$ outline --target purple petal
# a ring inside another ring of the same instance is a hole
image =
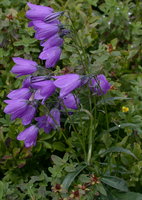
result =
[[[58,47],[62,46],[63,43],[63,39],[58,36],[60,35],[57,34],[51,37],[45,42],[40,46],[44,46],[43,51],[55,46],[60,46]]]
[[[111,86],[109,82],[107,81],[106,77],[102,74],[98,75],[96,78],[92,78],[90,83],[89,84],[90,89],[95,93],[100,96],[101,95],[106,94],[108,90],[109,90]]]
[[[54,81],[50,80],[46,86],[41,88],[41,93],[40,91],[41,95],[45,96],[49,96],[48,97],[52,95],[55,91],[56,88],[54,84]]]
[[[37,66],[37,63],[31,60],[24,59],[19,57],[14,57],[12,58],[14,62],[18,65],[27,65],[30,66],[28,65]]]
[[[32,87],[35,89],[38,89],[46,86],[51,82],[53,81],[49,80],[44,80],[46,81],[42,80],[44,81],[40,81],[32,83]]]
[[[37,72],[37,68],[35,66],[29,65],[15,65],[11,70],[12,73],[17,74],[20,76],[25,75],[31,74],[35,72],[36,70]]]
[[[42,20],[51,13],[53,12],[53,9],[49,7],[38,5],[33,4],[29,3],[27,5],[29,6],[31,10],[28,10],[26,13],[26,17],[32,20],[38,20],[36,19]]]
[[[40,93],[40,89],[39,89],[35,92],[34,97],[34,99],[39,100],[44,99],[44,95],[43,97]]]
[[[81,80],[79,75],[75,74],[69,74],[60,76],[55,77],[55,76],[53,77],[58,79],[55,81],[54,82],[55,86],[59,88],[61,88],[60,95],[61,99],[62,98],[67,95],[72,91],[80,86],[81,86]]]
[[[34,118],[36,119],[34,120],[38,121],[38,126],[39,128],[43,128],[46,133],[48,133],[53,129],[51,125],[49,124],[47,120],[48,118],[48,117],[44,115],[44,116]]]
[[[47,116],[43,115],[45,116],[37,117],[36,116],[35,120],[38,121],[38,127],[40,128],[44,128],[46,126],[47,120]]]
[[[38,99],[44,99],[44,101],[54,93],[56,88],[54,84],[54,81],[50,80],[46,80],[48,81],[43,81],[34,83],[33,82],[32,87],[38,89],[35,93],[35,97],[33,98]]]
[[[35,34],[35,38],[39,40],[45,40],[56,34],[59,30],[59,27],[54,25],[47,24],[45,28],[39,28],[35,31],[37,31]]]
[[[15,99],[13,100],[6,100],[8,104],[5,108],[4,111],[5,113],[10,114],[11,114],[17,111],[21,111],[22,112],[27,108],[27,104],[26,100],[22,99]]]
[[[31,123],[31,122],[34,117],[36,110],[36,108],[31,105],[29,105],[23,114],[22,119],[22,123],[23,125],[27,125]]]
[[[64,106],[65,106],[70,109],[78,109],[79,99],[74,95],[70,93],[71,94],[69,94],[63,98],[63,100]],[[64,107],[63,108],[64,110]]]
[[[52,129],[57,129],[60,125],[60,111],[58,109],[54,108],[50,111],[50,115],[49,115],[47,120],[49,124],[54,128]]]
[[[24,113],[28,106],[26,100],[24,99],[16,99],[12,100],[6,100],[5,102],[9,104],[5,107],[4,112],[8,114],[11,114],[11,120],[15,120],[14,119],[22,117],[23,113]]]
[[[50,10],[52,13],[53,9],[51,8],[46,6],[33,4],[29,2],[26,4],[28,5],[30,9],[41,9]]]
[[[27,76],[29,77],[25,78],[22,84],[23,89],[24,88],[27,88],[31,86],[31,76]]]
[[[23,131],[17,136],[17,140],[19,140],[24,141],[25,145],[26,148],[27,146],[27,148],[35,145],[36,143],[38,133],[39,129],[34,125],[33,125],[29,127]]]
[[[46,66],[47,68],[54,67],[57,62],[60,58],[60,57],[62,50],[58,47],[53,47],[51,48],[50,48],[42,52],[39,56],[40,59],[45,60],[46,60]]]
[[[46,133],[50,133],[53,128],[52,127],[49,123],[48,125],[44,127],[45,134]]]
[[[28,88],[19,88],[21,89],[14,90],[7,95],[8,98],[13,99],[29,99],[31,95],[32,94]]]
[[[52,76],[56,79],[58,79],[54,81],[55,86],[59,88],[63,88],[67,87],[71,84],[79,80],[81,83],[80,76],[77,74],[65,74],[67,75],[56,76]]]
[[[11,72],[19,75],[20,76],[34,73],[37,69],[37,63],[31,60],[24,59],[19,57],[14,57],[13,60],[16,64],[12,69]]]
[[[28,23],[28,27],[30,27],[34,26],[33,21],[31,21]]]

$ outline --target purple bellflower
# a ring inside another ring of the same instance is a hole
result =
[[[38,67],[37,63],[31,60],[24,59],[19,57],[15,57],[14,59],[13,57],[13,61],[17,64],[15,65],[14,65],[11,71],[12,73],[17,74],[20,76],[25,75],[31,74],[35,72],[36,70],[37,72],[37,65]]]
[[[90,81],[89,86],[92,92],[98,95],[99,96],[106,94],[108,90],[109,90],[111,86],[109,82],[107,81],[106,77],[102,74],[99,75],[98,74],[96,78],[92,78]]]
[[[17,89],[10,92],[7,96],[8,98],[13,99],[29,99],[32,94],[30,90],[31,89],[25,88],[19,88],[21,89]]]
[[[38,126],[39,128],[43,128],[45,132],[45,133],[49,133],[52,129],[58,129],[60,126],[60,111],[58,109],[54,108],[49,112],[51,113],[47,116],[44,116],[46,115],[40,117],[36,117],[35,120],[38,121]]]
[[[55,46],[53,47],[52,47],[40,53],[39,58],[42,60],[46,60],[46,68],[50,68],[55,66],[57,62],[60,58],[61,52],[62,51],[60,47],[56,46]]]
[[[38,5],[33,4],[31,3],[27,3],[27,4],[29,7],[31,9],[26,12],[26,17],[31,20],[45,20],[43,19],[49,16],[47,15],[50,15],[53,11],[53,9],[49,7]]]
[[[48,116],[44,115],[45,116],[37,117],[36,116],[35,120],[38,121],[38,126],[39,128],[43,128],[46,134],[47,133],[51,133],[49,132],[53,129],[52,127],[49,123],[48,120]]]
[[[53,76],[53,78],[58,79],[54,81],[54,84],[56,87],[61,89],[60,92],[60,98],[62,98],[69,94],[71,92],[75,89],[81,86],[82,83],[80,75],[76,74],[68,74],[64,75],[58,76]]]
[[[74,95],[70,93],[71,94],[69,94],[62,99],[64,105],[63,108],[62,106],[63,111],[64,110],[64,106],[66,107],[67,108],[72,109],[76,109],[74,110],[78,109],[79,99]]]
[[[27,109],[26,109],[21,118],[22,119],[22,123],[23,125],[27,125],[31,123],[33,119],[36,112],[36,110],[35,106],[31,105],[28,105]]]
[[[45,47],[43,49],[43,51],[55,46],[60,46],[58,47],[62,46],[63,42],[63,39],[61,37],[60,38],[58,34],[56,34],[54,35],[48,39],[48,40],[41,44],[41,46]]]
[[[11,119],[14,120],[14,119],[22,117],[24,112],[27,110],[28,106],[27,100],[23,99],[14,99],[12,100],[5,100],[4,102],[8,104],[5,108],[4,111],[6,114],[11,114]]]
[[[45,22],[39,21],[34,21],[33,24],[36,31],[35,36],[36,39],[40,40],[44,40],[48,39],[58,32],[59,30],[59,26],[55,24],[46,24]]]
[[[37,90],[35,93],[35,94],[34,98],[38,100],[43,99],[43,102],[48,98],[54,93],[56,88],[54,84],[54,81],[52,80],[44,80],[46,81],[41,81],[33,83],[32,82],[32,86],[34,89],[38,89]]]
[[[23,125],[27,125],[31,123],[31,122],[34,117],[36,110],[35,106],[34,105],[30,105],[27,100],[23,99],[14,99],[10,100],[5,100],[4,102],[8,104],[5,108],[4,111],[6,114],[10,114],[11,116],[11,120],[13,120],[17,118],[21,118],[22,119],[22,123]]]
[[[39,129],[34,125],[31,126],[27,128],[23,131],[17,136],[17,140],[24,141],[25,147],[30,148],[28,147],[35,146],[36,144],[36,142]]]
[[[52,129],[51,125],[47,122],[47,120],[48,116],[44,115],[44,116],[37,117],[34,119],[38,122],[37,125],[39,128],[43,128],[45,132],[45,133],[49,133]]]
[[[60,111],[58,109],[54,108],[50,111],[50,115],[49,113],[48,118],[47,120],[48,122],[52,127],[54,129],[56,129],[60,127]]]

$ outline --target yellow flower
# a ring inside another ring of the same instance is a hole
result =
[[[122,108],[122,112],[128,112],[129,110],[129,108],[124,106]]]

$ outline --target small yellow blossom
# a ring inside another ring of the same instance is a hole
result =
[[[129,110],[129,108],[124,106],[122,108],[122,112],[128,112]]]

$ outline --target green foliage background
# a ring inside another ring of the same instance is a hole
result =
[[[136,192],[141,193],[142,185],[142,79],[142,14],[142,2],[138,0],[126,0],[122,1],[112,0],[53,0],[48,1],[42,0],[31,0],[30,3],[41,4],[52,7],[57,11],[65,11],[70,14],[77,32],[85,50],[89,62],[88,66],[91,73],[105,73],[114,88],[102,99],[97,99],[97,116],[99,124],[96,128],[96,132],[92,162],[94,166],[88,169],[99,176],[106,175],[116,176],[122,178],[127,182],[130,193],[122,196],[106,197],[110,199],[129,199]],[[58,182],[61,183],[64,178],[69,172],[74,171],[78,163],[84,159],[81,148],[76,135],[70,128],[69,118],[66,122],[63,121],[64,126],[63,131],[67,138],[66,142],[58,132],[53,132],[48,135],[41,133],[37,142],[37,146],[31,149],[27,149],[23,147],[23,143],[16,140],[17,134],[23,129],[20,120],[11,121],[9,117],[2,112],[5,106],[3,102],[10,90],[21,87],[21,78],[16,79],[10,72],[13,65],[12,57],[17,56],[34,60],[40,64],[43,64],[37,59],[41,49],[38,41],[34,39],[34,30],[27,27],[28,21],[25,17],[25,13],[28,8],[25,0],[21,1],[13,0],[0,0],[0,28],[1,32],[0,37],[0,98],[1,109],[0,118],[0,174],[1,178],[0,187],[0,198],[9,200],[24,199],[48,199],[47,196],[52,196],[50,192],[50,187]],[[71,38],[66,38],[61,59],[57,68],[57,73],[61,70],[67,69],[72,72],[76,71],[80,73],[82,64],[76,48]],[[89,120],[86,113],[81,114],[75,113],[72,117],[76,127],[79,131],[82,125],[83,131],[87,133],[89,124]],[[55,161],[56,159],[51,159],[52,154],[63,158],[66,151],[69,154],[62,166]],[[87,108],[87,93],[81,94],[84,103],[84,108]],[[64,24],[70,25],[69,19],[65,17],[60,18]],[[122,105],[130,109],[127,113],[122,112]],[[104,114],[104,104],[107,110],[107,120]],[[81,178],[75,180],[79,183],[83,181]],[[80,116],[84,123],[80,125]],[[136,196],[132,199],[142,199]],[[78,160],[76,161],[76,149]],[[120,191],[126,191],[121,188]]]

